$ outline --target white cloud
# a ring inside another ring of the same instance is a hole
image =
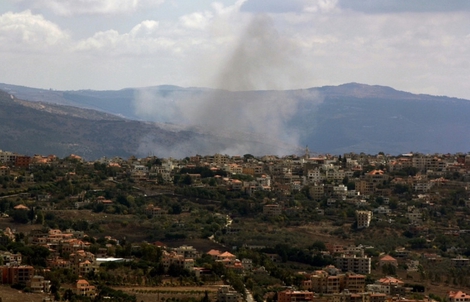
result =
[[[28,10],[18,13],[9,12],[0,16],[0,48],[4,50],[15,51],[20,51],[31,52],[57,49],[58,45],[64,47],[64,43],[70,40],[68,34],[61,30],[59,26],[47,20],[41,15],[34,15]]]
[[[0,59],[0,66],[8,71],[25,70],[38,58],[24,56],[30,52],[42,52],[44,61],[50,52],[49,62],[58,62],[54,65],[43,64],[54,78],[66,79],[66,89],[81,88],[115,88],[161,84],[217,87],[221,73],[240,44],[255,13],[261,12],[269,16],[280,41],[288,41],[267,49],[290,57],[280,70],[269,67],[259,72],[260,83],[253,88],[292,88],[339,84],[351,81],[392,86],[398,89],[424,93],[437,93],[470,98],[466,85],[470,80],[470,30],[469,11],[420,11],[412,10],[388,12],[385,6],[379,11],[344,7],[347,0],[224,0],[220,2],[199,4],[191,2],[184,7],[173,8],[169,0],[157,10],[141,10],[146,5],[163,1],[139,0],[129,1],[91,0],[8,0],[20,4],[15,7],[18,11],[5,13],[0,16],[0,50],[4,56]],[[71,19],[51,15],[49,11],[35,9],[41,7],[62,15],[76,15]],[[52,83],[46,84],[46,78],[40,78],[43,87],[61,88]],[[39,77],[32,77],[22,84],[34,86]],[[0,80],[7,83],[9,74],[5,72]],[[29,75],[17,75],[18,84]],[[96,14],[128,13],[122,16]],[[43,15],[33,14],[28,8],[34,12],[41,11]],[[101,84],[98,77],[107,78]],[[95,74],[97,78],[91,79],[90,74]],[[278,75],[268,74],[274,70]],[[303,69],[298,72],[299,64]]]
[[[116,14],[131,13],[145,7],[154,7],[164,2],[164,0],[17,0],[17,2],[28,4],[33,8],[44,9],[48,9],[58,15],[65,16],[88,14]]]
[[[97,33],[93,36],[77,43],[76,51],[84,52],[88,52],[101,57],[125,56],[156,55],[163,51],[174,53],[178,51],[178,47],[175,47],[177,42],[176,40],[160,35],[156,28],[156,22],[149,21],[145,21],[137,25],[128,33],[121,34],[115,30],[110,30]]]
[[[304,7],[304,11],[312,13],[317,12],[330,12],[336,9],[337,8],[338,0],[316,0],[314,1],[308,1],[308,4]]]
[[[213,13],[207,11],[205,12],[199,12],[191,13],[191,14],[180,17],[180,21],[183,26],[190,29],[197,29],[202,30],[206,28],[210,23],[213,17]]]
[[[146,20],[133,27],[129,34],[132,36],[146,36],[154,34],[158,29],[159,27],[159,22],[154,20]]]
[[[200,55],[213,59],[220,56],[220,52],[226,51],[229,47],[233,47],[240,32],[249,19],[241,17],[238,11],[244,0],[239,0],[234,5],[226,6],[220,3],[212,3],[212,10],[199,11],[180,16],[176,21],[166,21],[146,20],[136,25],[128,32],[121,33],[114,29],[95,33],[94,35],[78,42],[76,49],[81,52],[88,52],[102,56],[142,56],[158,56],[162,59],[187,58],[186,64],[192,64],[196,61],[200,61],[196,57]],[[208,51],[219,52],[219,54],[212,53],[207,57]],[[234,28],[234,23],[239,25]]]

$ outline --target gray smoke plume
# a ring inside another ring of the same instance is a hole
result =
[[[148,118],[152,115],[160,121],[186,125],[201,133],[209,133],[217,138],[217,142],[210,147],[201,144],[200,138],[184,142],[184,147],[193,146],[193,154],[198,152],[232,154],[275,154],[282,155],[296,153],[300,150],[298,130],[289,127],[288,123],[298,110],[299,102],[317,100],[317,96],[305,89],[297,92],[276,90],[285,88],[296,82],[296,78],[307,75],[295,61],[296,49],[290,41],[275,30],[272,20],[267,16],[255,16],[239,40],[238,44],[216,81],[216,89],[201,94],[189,95],[187,91],[176,91],[167,95],[157,94],[152,91],[140,91],[136,99],[136,113]],[[144,150],[152,145],[147,138]],[[174,145],[171,150],[181,149]]]

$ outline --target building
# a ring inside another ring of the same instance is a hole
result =
[[[276,204],[268,204],[263,206],[263,214],[267,215],[268,216],[278,216],[282,214],[282,209],[280,205]]]
[[[456,257],[458,258],[452,258],[451,261],[452,265],[457,268],[462,268],[469,267],[470,265],[470,259],[461,257]]]
[[[148,205],[145,210],[146,215],[153,217],[157,217],[165,215],[168,212],[161,208],[153,205]]]
[[[356,211],[357,227],[358,229],[367,228],[370,226],[370,222],[372,218],[372,212],[370,211]]]
[[[309,291],[286,290],[285,290],[283,291],[278,292],[278,302],[312,302],[314,297],[314,293]]]
[[[323,180],[323,177],[321,172],[320,169],[311,169],[313,170],[308,170],[307,175],[308,182],[312,184],[319,183]]]
[[[79,279],[76,284],[76,295],[88,297],[92,297],[96,296],[96,290],[95,286],[90,285],[87,281],[83,279]]]
[[[377,293],[371,293],[367,292],[363,293],[355,293],[344,292],[328,295],[324,295],[321,297],[315,297],[315,301],[322,302],[383,302],[387,301],[387,297],[385,294]],[[413,302],[418,302],[417,300]]]
[[[49,280],[45,280],[44,276],[35,275],[28,281],[26,285],[35,293],[43,293],[41,292],[47,293],[49,292],[51,287],[51,283]]]
[[[87,252],[83,250],[79,250],[74,253],[70,254],[69,258],[72,272],[80,276],[84,276],[89,273],[96,270],[98,268],[98,264],[96,263],[96,259],[94,254]]]
[[[10,174],[10,168],[7,166],[0,166],[0,176],[9,176]]]
[[[368,256],[360,257],[355,256],[357,255],[349,256],[343,255],[340,257],[338,257],[334,260],[336,260],[336,267],[341,270],[345,272],[351,271],[358,274],[370,274],[371,270],[371,258],[367,257]]]
[[[388,276],[378,280],[373,284],[368,284],[367,287],[367,291],[375,293],[382,293],[388,295],[397,295],[404,296],[410,288],[405,288],[404,285],[405,283],[399,279],[392,277]]]
[[[32,159],[28,156],[23,156],[17,155],[15,159],[15,167],[17,167],[28,168],[30,164],[31,160]]]
[[[217,294],[217,301],[220,302],[237,302],[242,301],[242,298],[240,294],[227,285],[223,285],[218,289]]]
[[[391,265],[397,268],[398,267],[398,263],[397,259],[394,258],[389,255],[386,255],[379,259],[379,266],[381,267],[385,265]]]
[[[21,253],[16,253],[16,254],[6,251],[0,251],[0,257],[2,258],[4,266],[5,265],[9,264],[12,265],[17,265],[21,264],[22,260],[22,256]]]
[[[0,162],[5,163],[15,163],[16,157],[19,155],[8,151],[4,151],[0,150]]]
[[[182,245],[182,246],[173,249],[175,250],[176,254],[181,255],[186,259],[190,258],[194,259],[199,257],[200,253],[192,246]]]
[[[22,265],[5,265],[0,267],[0,273],[2,284],[27,284],[32,278],[34,274],[34,269],[32,266]]]
[[[448,294],[448,301],[451,302],[470,302],[470,295],[469,295],[464,292],[460,291],[454,292],[455,291],[450,291]]]
[[[162,259],[162,263],[165,271],[168,271],[172,265],[178,267],[182,269],[191,270],[194,268],[194,259],[190,258],[185,258],[184,256],[173,251],[173,252],[170,253],[165,251],[163,253]]]
[[[325,195],[324,184],[317,184],[319,185],[314,185],[310,187],[309,188],[309,193],[312,199],[318,201],[324,198]]]
[[[320,271],[316,271],[310,278],[310,280],[307,280],[302,283],[302,289],[306,290],[310,290],[316,293],[323,294],[330,294],[344,292],[342,291],[347,290],[353,293],[359,293],[364,292],[365,288],[365,277],[366,276],[352,273],[338,274],[334,271],[337,270],[333,267],[336,270],[331,270],[330,268]],[[330,275],[327,270],[332,273]]]

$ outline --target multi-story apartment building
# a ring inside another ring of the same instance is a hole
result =
[[[342,292],[344,293],[339,293],[324,295],[321,297],[315,297],[315,301],[320,302],[385,302],[387,298],[385,294],[377,293],[371,293],[367,292],[363,293],[354,293]],[[418,302],[417,300],[413,302]]]
[[[223,286],[220,286],[217,292],[217,301],[220,302],[237,302],[242,301],[242,297],[241,296],[237,291],[233,290],[230,286],[226,285],[221,285]]]
[[[325,178],[330,181],[334,181],[338,182],[342,181],[345,177],[345,173],[344,170],[338,169],[327,169],[325,173]]]
[[[169,270],[171,265],[173,265],[183,269],[191,270],[194,266],[194,259],[190,258],[186,258],[182,255],[175,252],[164,252],[163,254],[162,261],[165,271]]]
[[[372,212],[370,211],[356,211],[357,227],[358,229],[367,228],[370,226],[370,222],[372,218]]]
[[[46,293],[50,292],[51,284],[50,280],[45,280],[44,276],[35,275],[28,281],[26,285],[35,293],[40,293],[44,292]]]
[[[320,169],[316,168],[317,169],[312,169],[307,171],[307,178],[309,183],[318,183],[322,182],[323,178],[324,178],[322,174]]]
[[[345,272],[351,271],[356,273],[359,274],[370,274],[371,270],[371,258],[367,257],[368,256],[361,257],[355,256],[357,255],[349,256],[343,255],[340,257],[338,257],[334,260],[336,260],[336,267],[340,269]]]
[[[5,163],[15,163],[16,157],[19,155],[13,152],[5,151],[0,150],[0,162]]]
[[[356,293],[364,292],[365,288],[365,276],[360,274],[350,273],[333,275],[329,275],[327,271],[316,271],[310,278],[309,280],[304,281],[302,285],[302,289],[306,289],[311,290],[316,293],[327,294],[339,293],[345,291],[343,290],[348,290],[349,292]]]
[[[193,246],[182,245],[184,246],[182,246],[175,248],[174,247],[174,251],[179,255],[181,255],[185,258],[198,258],[200,254]]]
[[[317,184],[310,187],[309,188],[309,193],[312,199],[317,201],[323,199],[325,196],[325,188],[324,184]]]
[[[224,165],[228,164],[230,161],[230,157],[228,155],[216,154],[213,157],[213,164],[214,162],[217,166],[222,167]]]
[[[278,295],[278,302],[312,302],[314,298],[314,293],[309,291],[288,290],[284,290],[277,293]]]
[[[29,167],[31,161],[31,157],[27,156],[23,156],[20,155],[16,156],[14,164],[15,164],[15,167],[20,167],[25,168]]]
[[[4,265],[0,267],[0,272],[1,280],[3,284],[18,284],[22,283],[26,284],[33,277],[34,273],[34,269],[32,266],[22,265]]]
[[[84,276],[88,273],[97,269],[98,265],[96,262],[96,259],[94,254],[83,250],[78,250],[77,252],[70,254],[69,259],[70,257],[70,263],[73,274],[74,273],[80,276]]]

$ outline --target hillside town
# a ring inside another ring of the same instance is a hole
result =
[[[49,155],[30,156],[0,150],[0,274],[2,282],[0,294],[11,287],[39,301],[215,301],[225,302],[246,301],[267,301],[378,302],[393,301],[416,302],[440,301],[459,302],[470,301],[470,194],[470,154],[425,154],[411,153],[398,155],[353,153],[338,155],[312,154],[307,147],[303,155],[265,156],[196,155],[182,159],[155,157],[105,158],[89,161],[73,154],[65,158]]]

